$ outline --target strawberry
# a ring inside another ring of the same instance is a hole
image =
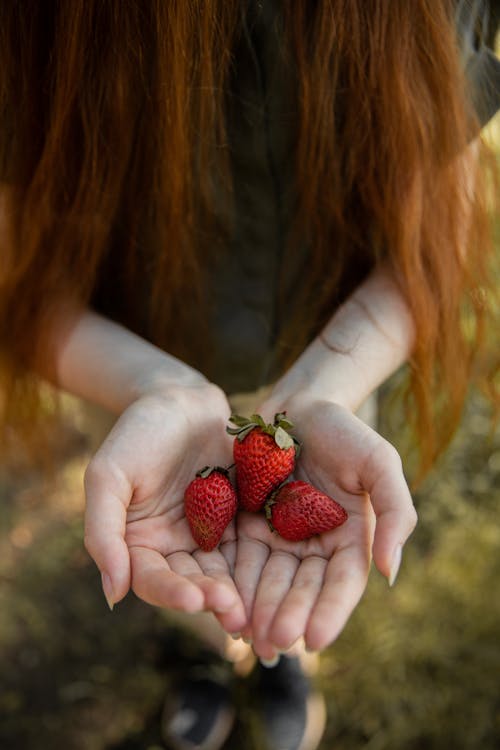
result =
[[[285,539],[291,541],[300,541],[340,526],[347,520],[348,515],[344,508],[332,498],[317,489],[309,483],[302,481],[294,481],[282,486],[266,504],[266,515],[272,529]]]
[[[185,491],[184,498],[185,513],[193,538],[202,550],[210,551],[217,546],[225,529],[235,515],[237,508],[237,499],[235,490],[229,479],[227,471],[221,467],[206,467],[196,473],[196,478],[189,484]]]
[[[236,482],[240,506],[247,511],[257,512],[262,509],[267,498],[294,470],[296,457],[299,449],[299,442],[289,434],[288,430],[293,427],[293,423],[286,419],[286,412],[276,414],[273,424],[266,424],[260,415],[254,415],[249,419],[232,414],[230,420],[236,427],[227,427],[227,432],[235,437],[233,452],[236,469]]]

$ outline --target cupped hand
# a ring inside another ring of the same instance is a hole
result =
[[[303,444],[295,476],[309,482],[338,501],[348,511],[348,520],[339,528],[302,542],[287,542],[269,529],[265,518],[260,514],[241,513],[238,518],[238,544],[235,577],[250,623],[243,634],[252,638],[254,650],[262,659],[273,659],[278,650],[286,650],[302,636],[308,649],[319,650],[327,646],[338,636],[366,588],[372,553],[378,568],[392,583],[398,569],[403,545],[416,524],[416,515],[397,451],[386,440],[346,409],[334,403],[299,396],[285,404],[264,404],[260,411],[268,418],[271,411],[286,409],[289,417],[296,423],[295,434]]]
[[[119,602],[130,588],[143,600],[157,606],[189,612],[208,610],[216,614],[224,628],[230,632],[239,631],[246,623],[245,611],[234,583],[231,570],[236,554],[236,535],[233,521],[225,531],[219,548],[211,552],[202,552],[193,540],[184,514],[183,497],[185,489],[198,470],[207,465],[228,465],[231,461],[231,442],[225,432],[229,409],[225,397],[215,386],[204,385],[194,387],[171,389],[139,398],[122,414],[87,468],[85,479],[86,499],[85,542],[87,549],[102,573],[104,591],[110,604]]]

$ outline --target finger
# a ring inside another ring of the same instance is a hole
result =
[[[218,550],[222,555],[226,562],[229,573],[233,578],[235,568],[237,549],[237,543],[233,540],[228,541],[223,541],[219,546]]]
[[[248,622],[244,607],[242,604],[234,607],[226,612],[218,613],[214,613],[222,628],[230,635],[238,634],[238,638],[243,633],[248,626]]]
[[[206,608],[216,612],[226,611],[237,604],[240,599],[235,586],[228,574],[225,562],[218,552],[203,552],[198,550],[192,555],[185,552],[179,552],[169,555],[167,559],[172,570],[192,580],[204,592]]]
[[[259,659],[262,665],[269,667],[274,667],[278,663],[280,654],[278,650],[267,640],[254,640],[252,643],[252,648],[255,654]]]
[[[289,591],[300,563],[296,556],[284,551],[278,550],[272,552],[262,571],[255,597],[252,614],[252,626],[254,649],[259,656],[259,643],[267,641],[270,626],[281,603]]]
[[[205,575],[197,561],[191,554],[184,551],[178,551],[167,556],[166,559],[169,566],[173,572],[195,584],[203,593],[204,597],[204,609],[212,611],[225,611],[231,608],[236,602],[236,596],[234,591],[228,588],[226,584],[220,582],[208,575]]]
[[[135,546],[130,548],[130,553],[132,577],[132,588],[137,596],[146,602],[156,606],[188,612],[195,612],[203,610],[205,606],[205,598],[204,593],[198,585],[184,576],[172,571],[166,559],[158,551],[142,547]]]
[[[376,524],[373,551],[374,561],[380,571],[389,580],[390,586],[394,581],[400,565],[402,547],[416,526],[417,516],[410,492],[404,476],[400,457],[396,450],[388,443],[384,443],[372,454],[369,466],[369,479],[367,487],[376,516]]]
[[[262,571],[266,563],[270,553],[269,547],[264,543],[254,539],[239,538],[238,545],[234,576],[235,583],[240,594],[245,610],[247,620],[251,622],[253,606],[258,585]],[[247,628],[242,634],[246,637],[251,637],[250,631]]]
[[[296,573],[290,590],[281,603],[269,631],[269,640],[280,650],[286,651],[303,635],[312,610],[322,588],[327,564],[326,560],[318,556],[311,556],[302,561]]]
[[[239,605],[226,613],[216,613],[216,617],[226,632],[230,634],[240,633],[248,628],[248,620],[245,608],[239,592],[238,593]],[[231,581],[236,588],[234,578],[237,550],[237,543],[234,541],[223,542],[219,547],[219,550],[225,560]]]
[[[350,615],[359,601],[365,589],[369,570],[369,562],[364,547],[352,544],[337,551],[329,562],[325,573],[323,586],[315,603],[305,630],[305,643],[307,648],[311,650],[321,650],[334,641],[345,625]]]
[[[244,606],[225,559],[220,552],[217,550],[209,553],[198,551],[193,554],[205,577],[219,585],[219,589],[213,590],[211,600],[206,592],[206,606],[213,611],[223,628],[229,633],[240,632],[247,624],[247,620]]]
[[[86,500],[84,541],[87,550],[101,572],[104,592],[110,608],[127,594],[130,587],[130,560],[128,547],[125,541],[126,513],[132,492],[125,480],[120,480],[112,476],[110,472],[100,469],[97,464],[91,462],[85,474],[85,486]]]

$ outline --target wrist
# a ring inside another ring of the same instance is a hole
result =
[[[195,422],[202,413],[206,418],[210,415],[220,418],[227,422],[231,412],[226,396],[222,389],[202,376],[189,378],[184,378],[174,381],[168,375],[161,377],[159,373],[158,378],[153,378],[149,381],[145,381],[137,391],[136,400],[156,401],[157,403],[174,401],[185,415]]]
[[[208,401],[216,400],[220,402],[217,386],[211,386],[202,374],[180,360],[116,323],[90,311],[83,311],[61,340],[58,349],[57,372],[56,384],[68,392],[98,405],[115,414],[119,414],[134,402],[144,397],[158,395],[181,399],[183,390],[198,391],[202,388]]]
[[[177,389],[188,389],[201,388],[210,384],[206,377],[193,368],[167,354],[158,352],[154,364],[146,361],[144,369],[140,368],[135,374],[131,386],[131,392],[133,400],[149,395],[161,395],[167,392],[173,392]]]
[[[373,390],[363,376],[363,372],[357,369],[348,354],[329,350],[319,336],[308,348],[287,373],[275,384],[267,402],[277,407],[277,411],[288,409],[290,404],[301,403],[324,402],[335,403],[353,412],[360,406]]]
[[[335,403],[355,412],[373,392],[407,360],[411,353],[415,336],[414,324],[407,304],[390,273],[382,268],[374,271],[368,278],[335,313],[320,335],[313,341],[284,377],[279,380],[273,392],[273,400],[285,403],[291,398],[307,392],[308,398]]]

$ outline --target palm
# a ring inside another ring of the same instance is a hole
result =
[[[155,605],[190,611],[207,609],[226,613],[220,616],[226,628],[238,630],[244,620],[243,608],[231,577],[231,560],[235,553],[235,527],[233,522],[226,530],[219,550],[208,553],[202,552],[192,538],[184,512],[184,490],[199,469],[206,465],[227,465],[230,460],[230,444],[223,430],[226,414],[210,414],[195,423],[175,402],[158,398],[155,402],[144,400],[137,402],[122,415],[101,448],[90,471],[87,494],[90,506],[87,513],[89,535],[94,537],[92,504],[102,501],[103,492],[115,497],[122,504],[122,545],[124,537],[126,548],[121,547],[121,555],[128,553],[130,564],[130,586],[139,597]],[[99,490],[96,485],[106,473],[106,487]],[[102,522],[102,504],[98,518]]]
[[[382,438],[347,411],[332,404],[319,404],[307,410],[296,423],[304,425],[298,436],[304,445],[297,469],[297,477],[308,481],[341,503],[349,514],[347,522],[337,529],[300,543],[287,542],[270,531],[264,517],[251,514],[241,514],[238,521],[238,553],[235,578],[247,610],[251,615],[251,633],[257,652],[265,658],[271,657],[275,648],[287,648],[303,634],[309,647],[322,648],[337,636],[364,591],[369,569],[375,524],[375,515],[368,492],[374,490],[381,479],[375,477],[380,461],[388,458],[391,448]]]

